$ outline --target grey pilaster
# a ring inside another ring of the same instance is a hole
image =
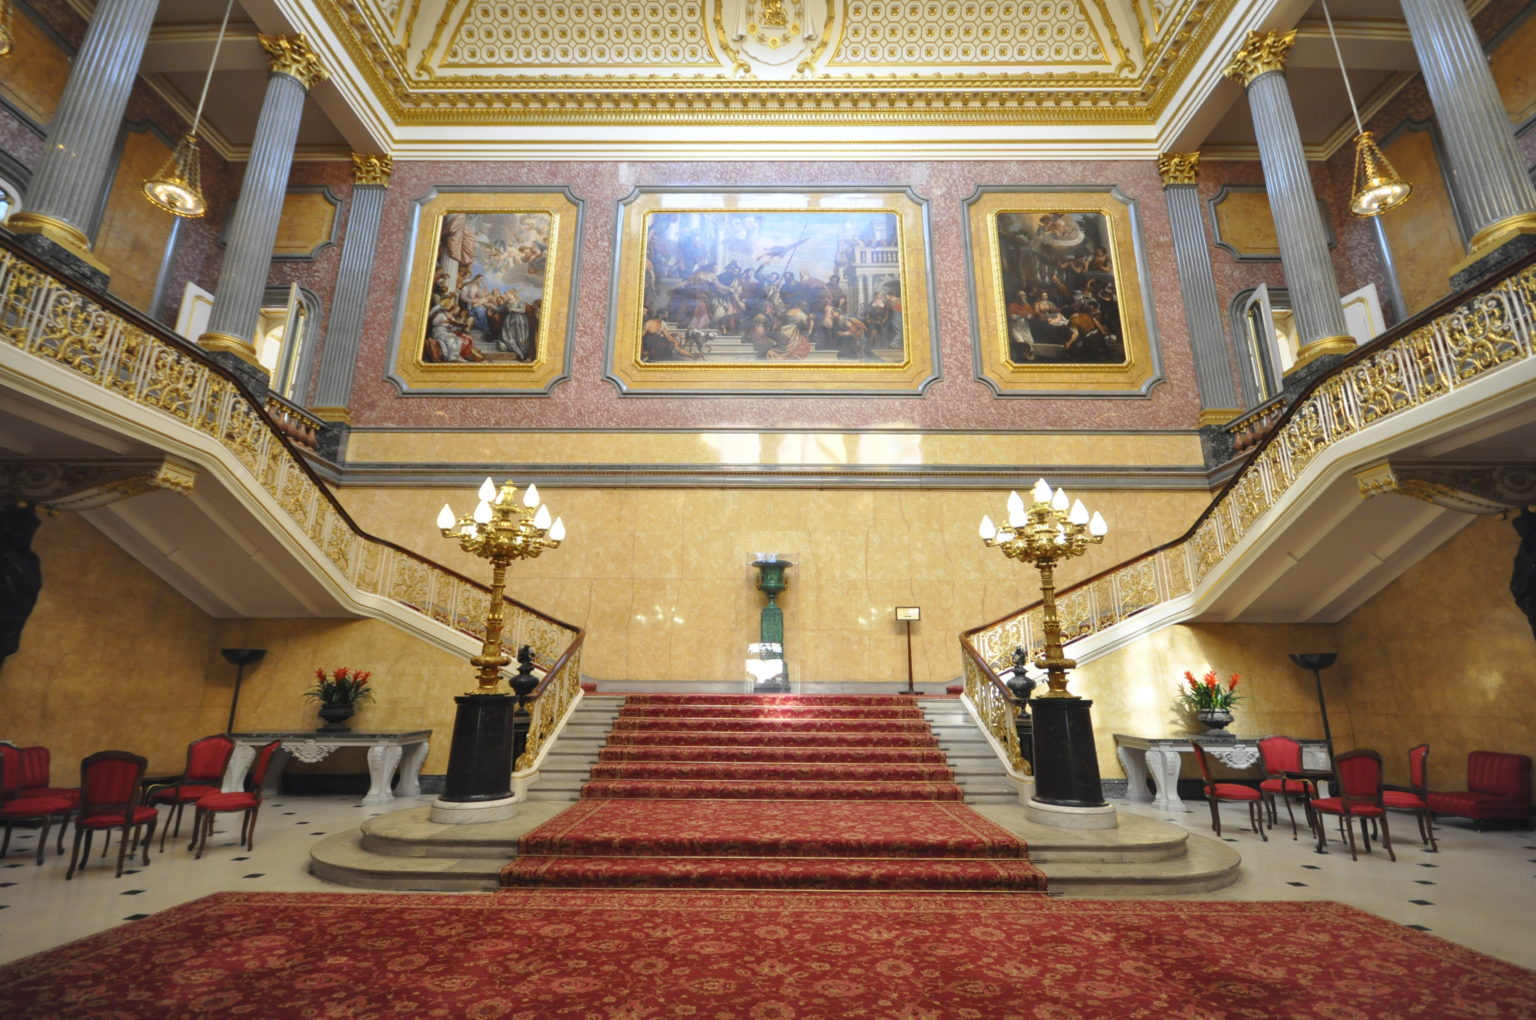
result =
[[[1158,160],[1169,214],[1179,280],[1195,361],[1195,372],[1203,408],[1198,425],[1223,424],[1238,415],[1242,408],[1231,369],[1206,236],[1195,180],[1199,153],[1166,154]]]
[[[205,348],[232,354],[255,366],[253,338],[269,271],[305,97],[311,85],[323,75],[302,37],[261,37],[273,64],[235,211],[227,230],[227,247],[207,331],[198,340]]]
[[[1444,142],[1450,171],[1449,184],[1459,206],[1466,211],[1473,236],[1468,248],[1473,261],[1516,237],[1536,231],[1536,195],[1515,140],[1513,129],[1472,23],[1461,0],[1402,0],[1402,7]]]
[[[8,227],[20,233],[41,234],[103,273],[107,270],[92,254],[88,230],[115,162],[115,143],[159,0],[102,0],[97,4],[49,129],[44,150],[20,210],[9,218]]]
[[[1283,72],[1284,59],[1295,33],[1252,33],[1227,73],[1245,85],[1253,120],[1265,181],[1300,343],[1297,368],[1324,354],[1343,353],[1353,348],[1354,341],[1348,334],[1339,296],[1338,284],[1296,120]]]
[[[364,317],[391,162],[388,156],[365,156],[354,154],[355,182],[338,276],[320,368],[313,410],[323,418],[345,423]]]

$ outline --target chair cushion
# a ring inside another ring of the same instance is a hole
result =
[[[26,798],[39,797],[59,798],[67,800],[73,805],[78,804],[80,794],[78,788],[34,787],[20,790],[18,796]]]
[[[1329,797],[1314,799],[1310,802],[1314,809],[1325,813],[1336,814],[1345,814],[1342,797]],[[1371,817],[1383,816],[1383,809],[1373,804],[1352,804],[1347,813],[1352,816]]]
[[[1468,791],[1431,791],[1428,795],[1429,808],[1436,813],[1479,820],[1490,819],[1526,819],[1530,814],[1531,806],[1528,801],[1510,799]]]
[[[1428,803],[1416,793],[1409,791],[1383,790],[1383,802],[1386,807],[1409,810],[1428,810]]]
[[[33,818],[70,811],[75,805],[65,798],[37,797],[21,797],[6,802],[0,806],[0,818],[11,819]]]
[[[1254,788],[1240,784],[1218,782],[1214,784],[1214,794],[1217,799],[1236,800],[1260,800],[1260,791]]]
[[[1299,794],[1306,793],[1310,789],[1309,784],[1302,780],[1282,778],[1261,780],[1260,789],[1264,792],[1282,794]]]
[[[168,787],[156,790],[151,799],[155,803],[195,802],[201,798],[220,791],[220,787],[212,785],[189,784],[176,787]]]
[[[229,811],[250,809],[260,803],[260,798],[253,794],[244,792],[233,792],[229,793],[215,793],[201,798],[197,803],[197,809],[208,811]]]
[[[87,817],[78,821],[77,825],[88,828],[108,828],[124,825],[124,811],[114,811]],[[149,821],[159,816],[156,808],[145,806],[137,806],[133,810],[130,824],[141,824]]]

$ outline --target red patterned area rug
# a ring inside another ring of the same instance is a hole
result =
[[[469,1018],[473,1020],[657,1020],[682,1016],[719,1020],[1141,1020],[1469,1018],[1528,1018],[1536,1014],[1536,974],[1343,905],[1325,902],[1058,901],[1001,894],[533,890],[486,896],[430,894],[217,894],[0,968],[0,1015],[10,1020],[183,1020],[187,1018]]]

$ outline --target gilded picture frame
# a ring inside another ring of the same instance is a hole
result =
[[[436,188],[416,201],[408,230],[407,249],[392,343],[390,379],[403,394],[542,395],[569,375],[576,270],[578,262],[582,204],[566,190],[559,188],[490,186]]]
[[[607,375],[625,395],[917,395],[939,377],[927,202],[903,187],[697,189],[684,187],[643,187],[619,202]]]
[[[999,396],[1095,396],[1144,397],[1163,376],[1135,201],[1113,186],[985,187],[979,188],[965,203],[966,250],[972,303],[975,374]]]

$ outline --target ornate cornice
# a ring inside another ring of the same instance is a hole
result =
[[[266,54],[272,72],[285,74],[297,79],[307,91],[327,78],[327,74],[304,35],[277,36],[259,35],[259,40]]]
[[[1238,81],[1246,90],[1257,77],[1269,72],[1284,70],[1288,53],[1297,35],[1295,29],[1287,32],[1274,31],[1264,32],[1250,32],[1244,44],[1224,71],[1224,75]]]
[[[1198,151],[1183,153],[1164,153],[1158,157],[1157,166],[1164,187],[1184,185],[1195,185],[1200,155]]]
[[[388,187],[393,163],[392,157],[384,155],[363,154],[352,152],[354,179],[357,186],[365,186]]]

